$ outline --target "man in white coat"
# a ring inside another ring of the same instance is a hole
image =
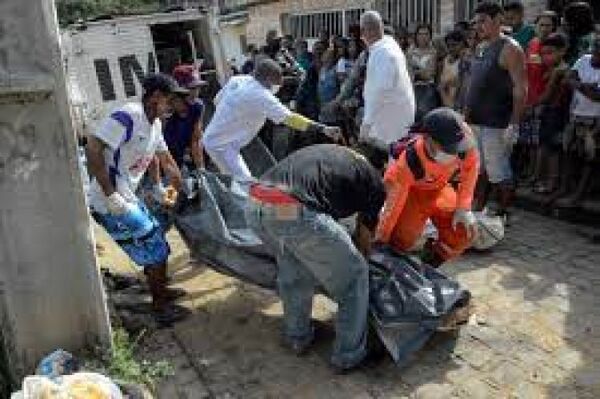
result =
[[[384,35],[384,27],[380,14],[375,11],[366,11],[360,19],[361,37],[368,47],[369,56],[367,64],[366,77],[363,94],[365,103],[364,116],[360,131],[360,141],[374,147],[387,152],[390,144],[405,136],[414,121],[415,109],[415,98],[404,54],[392,36]]]
[[[268,58],[258,60],[252,75],[233,76],[215,97],[216,111],[203,136],[202,141],[204,147],[211,159],[222,173],[230,175],[239,180],[252,180],[253,176],[241,154],[241,149],[247,145],[257,135],[259,130],[268,118],[276,124],[283,124],[293,129],[305,132],[316,132],[329,137],[335,142],[342,140],[340,128],[327,126],[309,119],[288,109],[275,95],[283,79],[281,67],[274,61]]]

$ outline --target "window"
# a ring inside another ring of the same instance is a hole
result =
[[[345,10],[322,12],[289,15],[287,23],[283,26],[286,26],[286,32],[297,38],[299,37],[309,39],[318,37],[319,33],[322,29],[326,29],[331,35],[338,35],[347,36],[350,26],[359,23],[360,16],[365,9],[352,9]]]
[[[439,32],[440,28],[441,0],[375,0],[374,8],[380,12],[385,22],[391,24],[394,28],[413,26],[419,23],[426,23],[430,25],[434,31]],[[458,2],[468,1],[470,0],[455,0]]]

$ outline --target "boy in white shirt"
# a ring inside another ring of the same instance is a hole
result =
[[[170,77],[163,74],[151,74],[145,78],[142,84],[144,93],[142,103],[128,103],[115,110],[101,123],[99,128],[89,138],[87,146],[88,167],[92,178],[89,193],[89,203],[93,217],[111,236],[137,265],[143,268],[152,297],[155,319],[161,324],[169,324],[183,318],[186,314],[176,311],[169,303],[175,293],[167,288],[166,264],[170,249],[163,231],[156,220],[148,211],[142,202],[135,194],[141,180],[152,160],[157,156],[163,169],[176,190],[181,187],[181,175],[177,166],[170,154],[163,138],[160,118],[168,112],[171,94],[186,92]]]

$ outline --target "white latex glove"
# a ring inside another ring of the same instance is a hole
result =
[[[128,212],[130,208],[130,204],[121,196],[121,194],[115,191],[107,199],[107,206],[109,213],[116,216],[124,214]]]
[[[364,140],[367,139],[368,136],[371,129],[371,125],[366,123],[363,123],[360,128],[360,131],[359,138]]]
[[[455,231],[460,223],[462,224],[466,230],[468,239],[471,241],[475,240],[477,233],[477,221],[475,216],[473,212],[469,210],[461,209],[457,209],[454,213],[452,221],[452,227]]]
[[[156,201],[161,205],[169,207],[174,205],[176,203],[178,192],[171,186],[166,187],[161,184],[154,184],[152,191],[152,198]]]
[[[152,198],[157,202],[160,204],[163,204],[167,195],[167,190],[162,183],[157,183],[159,184],[154,184],[152,188]]]

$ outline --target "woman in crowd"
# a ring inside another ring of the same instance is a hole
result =
[[[396,40],[401,49],[406,53],[409,49],[411,45],[411,36],[407,29],[405,27],[401,27],[397,30],[396,35]]]
[[[423,24],[418,26],[415,32],[415,43],[408,51],[407,62],[413,81],[417,106],[416,116],[415,120],[420,121],[423,116],[429,111],[439,106],[440,102],[435,81],[437,69],[437,54],[432,42],[432,31],[430,26]]]
[[[322,58],[326,49],[322,41],[318,41],[313,44],[312,53],[312,61],[296,94],[293,109],[300,114],[312,120],[318,120],[320,111],[318,88],[319,90],[319,77],[322,64]],[[313,134],[304,132],[300,134],[292,131],[291,136],[290,151],[292,152],[309,145],[317,143],[322,141],[322,136],[318,134]]]
[[[479,43],[477,36],[477,33],[472,24],[469,24],[467,28],[464,30],[465,36],[465,47],[462,53],[461,60],[459,64],[459,86],[456,101],[455,109],[462,111],[464,107],[465,98],[470,84],[470,68],[472,60],[476,52],[477,47]]]
[[[360,46],[358,41],[351,39],[343,39],[343,49],[339,55],[338,53],[339,58],[337,62],[336,70],[339,81],[341,85],[346,79],[355,63],[358,56],[362,50],[362,47]]]
[[[320,107],[319,121],[323,123],[334,123],[336,118],[335,113],[330,111],[329,103],[335,99],[339,91],[339,84],[336,69],[336,63],[337,65],[335,50],[331,49],[323,53],[321,67],[319,72],[318,93],[318,100]]]

